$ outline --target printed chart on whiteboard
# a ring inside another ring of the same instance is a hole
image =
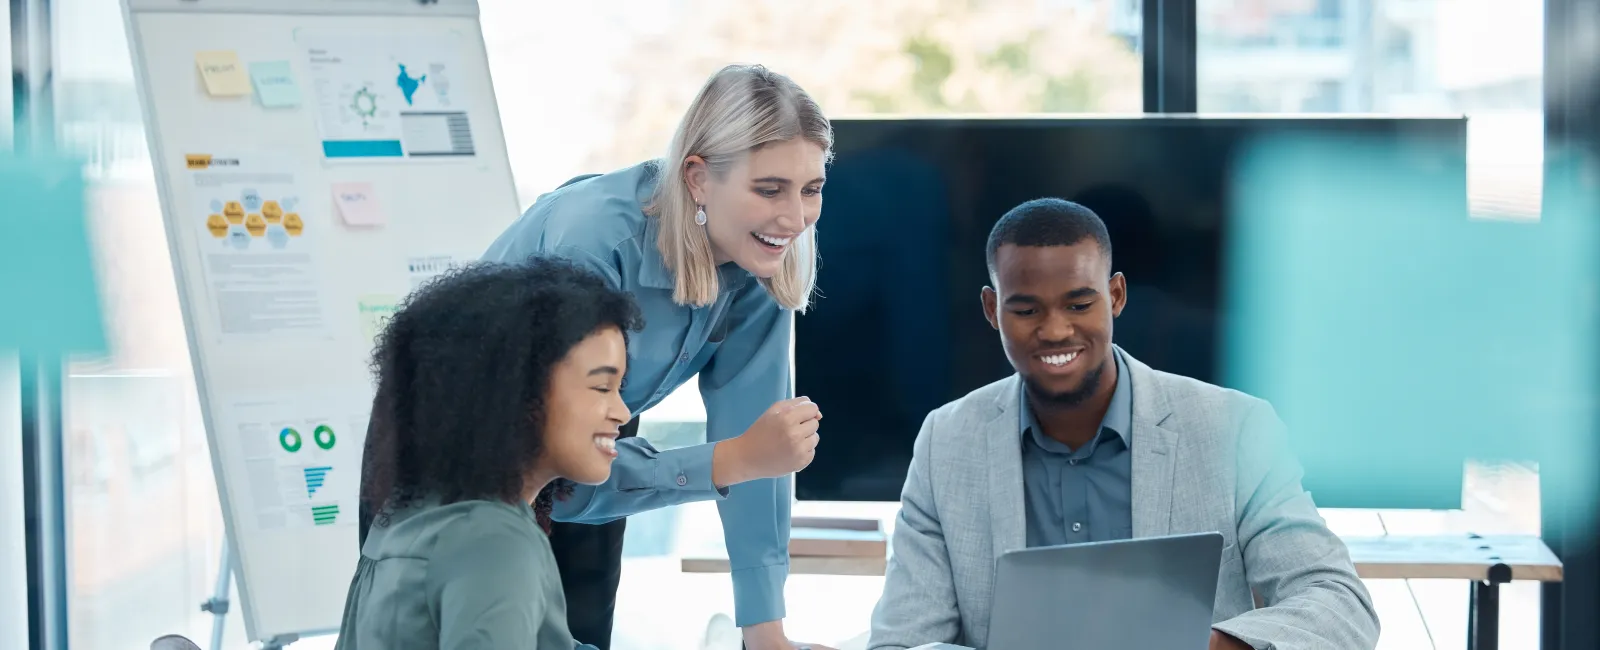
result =
[[[185,156],[195,200],[189,221],[198,234],[208,300],[216,311],[218,327],[223,338],[258,338],[264,336],[323,336],[326,329],[314,241],[321,234],[308,224],[326,222],[309,218],[306,196],[296,182],[293,169],[282,157],[258,153],[231,155],[193,153]]]
[[[465,262],[449,255],[431,255],[427,256],[415,256],[407,258],[407,269],[410,280],[410,289],[414,291],[434,278],[453,269],[463,266]]]
[[[246,472],[248,497],[255,514],[251,523],[260,530],[348,525],[355,524],[360,465],[359,431],[364,430],[364,419],[330,407],[307,406],[294,398],[269,395],[237,395],[227,400],[223,412],[230,421],[224,431],[239,438]]]
[[[325,159],[336,161],[342,159],[434,159],[442,157],[471,157],[476,155],[469,104],[471,93],[456,86],[461,75],[461,36],[454,32],[374,33],[302,30],[295,36],[306,53]]]

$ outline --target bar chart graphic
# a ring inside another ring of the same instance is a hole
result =
[[[314,496],[318,490],[322,487],[325,482],[327,473],[333,468],[330,466],[320,466],[318,467],[307,467],[303,469],[308,498]]]
[[[335,523],[340,507],[336,504],[329,504],[327,505],[315,505],[311,507],[313,522],[316,526],[330,525]]]

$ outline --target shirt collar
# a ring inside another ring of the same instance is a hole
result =
[[[658,233],[656,219],[647,216],[645,228],[640,236],[640,263],[637,276],[641,285],[657,289],[672,290],[676,288],[676,283],[671,271],[666,267],[657,244]],[[720,295],[741,290],[755,276],[734,264],[723,264],[717,268]]]
[[[653,200],[659,178],[660,161],[651,161],[640,165],[641,171],[636,188],[636,197],[644,227],[639,231],[640,261],[637,278],[643,286],[661,289],[674,289],[676,285],[671,272],[665,265],[658,247],[658,223],[656,218],[643,213]]]
[[[674,289],[676,284],[671,271],[666,267],[657,244],[658,240],[657,220],[653,217],[646,216],[644,229],[640,236],[640,266],[638,272],[639,281],[643,286],[660,289]]]
[[[1113,355],[1116,361],[1117,381],[1107,412],[1102,421],[1102,428],[1109,428],[1117,434],[1131,447],[1132,395],[1132,386],[1127,366],[1120,349],[1113,348]]]
[[[1113,349],[1116,368],[1116,385],[1107,410],[1100,425],[1102,436],[1105,430],[1109,430],[1120,438],[1127,447],[1131,448],[1132,389],[1128,371],[1120,350]],[[1020,431],[1026,434],[1031,433],[1037,437],[1043,434],[1029,406],[1024,383],[1019,381],[1019,396]]]

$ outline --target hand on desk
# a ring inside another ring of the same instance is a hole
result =
[[[817,644],[799,643],[790,641],[786,636],[782,627],[782,620],[754,625],[743,628],[744,649],[749,650],[795,650],[799,649],[820,650],[836,650],[827,646]]]
[[[1208,650],[1253,650],[1252,646],[1231,636],[1214,629],[1211,634]]]

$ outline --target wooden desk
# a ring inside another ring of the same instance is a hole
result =
[[[1457,579],[1470,580],[1468,650],[1497,650],[1499,637],[1499,585],[1516,580],[1559,582],[1563,579],[1561,563],[1539,538],[1526,536],[1393,536],[1345,538],[1358,574],[1362,579]],[[790,574],[861,576],[883,576],[888,559],[878,557],[791,557]],[[725,555],[708,554],[681,558],[681,571],[697,573],[728,572],[729,566]]]
[[[794,556],[790,557],[790,575],[881,576],[885,575],[887,558],[835,557],[815,557]],[[681,571],[687,573],[726,573],[730,571],[729,560],[724,556],[702,556],[696,557],[686,556],[681,559]]]
[[[1497,650],[1499,639],[1500,584],[1520,580],[1559,582],[1563,579],[1562,564],[1538,537],[1525,536],[1384,536],[1345,538],[1359,575],[1366,579],[1461,579],[1470,581],[1467,646],[1469,650]]]

